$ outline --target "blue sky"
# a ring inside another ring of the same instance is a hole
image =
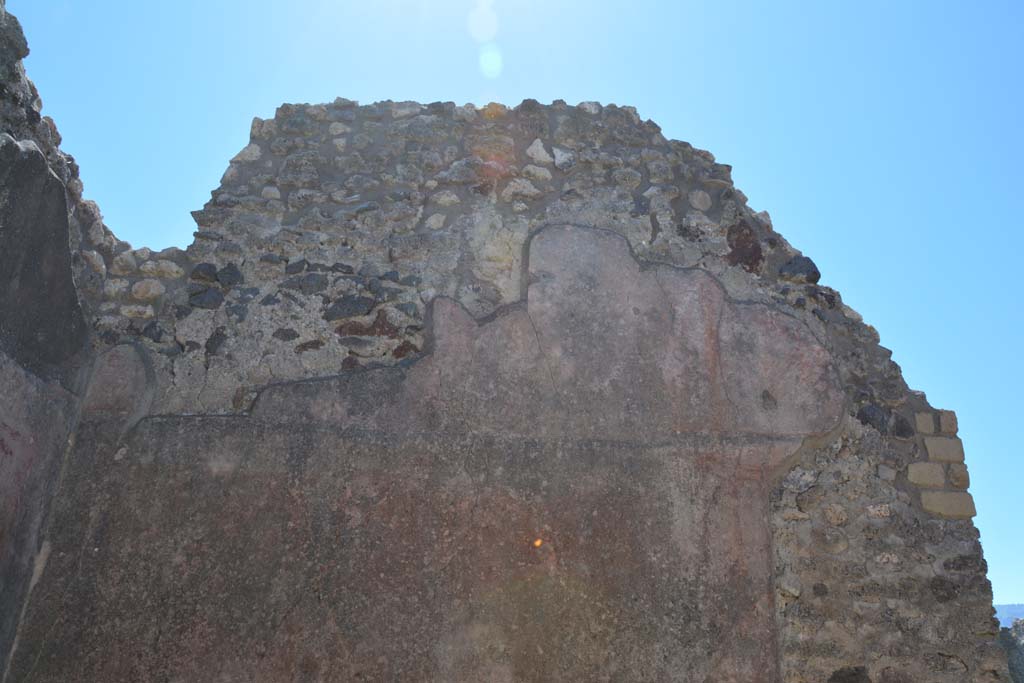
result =
[[[913,388],[926,390],[933,405],[958,412],[996,603],[1024,602],[1024,534],[1021,530],[1024,460],[1016,427],[1024,412],[1024,341],[1019,273],[1024,252],[1024,229],[1018,207],[1024,181],[1024,2],[741,2],[522,0],[290,0],[181,0],[177,2],[8,0],[8,9],[20,17],[33,51],[26,64],[64,138],[63,148],[79,159],[87,196],[98,201],[114,233],[137,247],[187,246],[195,229],[188,211],[202,207],[233,155],[245,145],[252,116],[269,117],[281,102],[322,102],[342,96],[368,103],[381,99],[515,104],[525,98],[629,104],[661,125],[667,137],[686,140],[734,166],[733,178],[756,210],[768,209],[779,232],[817,262],[827,283],[877,328]]]

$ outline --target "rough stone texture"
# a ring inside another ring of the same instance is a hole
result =
[[[0,385],[3,389],[0,399],[0,647],[5,654],[12,647],[24,599],[32,583],[38,554],[45,559],[47,553],[41,536],[46,524],[48,505],[56,488],[61,461],[77,416],[77,399],[56,382],[43,380],[27,370],[6,354],[0,351]]]
[[[1011,680],[1015,683],[1024,683],[1024,620],[1016,620],[1011,627],[1001,629],[1000,642],[1007,652],[1009,663],[1009,672]]]
[[[0,349],[24,367],[42,376],[63,378],[64,371],[85,346],[87,330],[80,308],[72,275],[68,236],[69,230],[64,186],[50,170],[42,153],[32,141],[18,142],[5,133],[0,133],[0,240],[3,244],[0,254]]]
[[[73,254],[69,243],[70,225],[65,179],[54,172],[54,162],[62,162],[57,170],[67,172],[66,160],[47,146],[51,132],[38,115],[38,100],[19,63],[28,51],[18,22],[0,4],[0,175],[0,444],[0,661],[5,662],[14,643],[24,601],[37,574],[38,557],[47,554],[43,538],[50,502],[57,486],[62,458],[76,422],[83,365],[87,363],[88,326],[82,312],[73,275]]]
[[[955,438],[941,437],[926,437],[924,439],[929,458],[934,461],[957,463],[962,463],[964,459],[964,452],[962,444],[959,439]]]
[[[81,182],[20,63],[28,47],[0,0],[0,110],[6,151],[41,172],[39,211],[7,192],[7,215],[35,216],[47,228],[2,257],[26,262],[38,242],[58,258],[37,294],[85,317],[80,349],[47,348],[55,380],[27,372],[18,356],[1,366],[27,411],[0,403],[0,425],[55,425],[41,441],[14,441],[12,491],[35,491],[24,545],[4,567],[4,628],[18,631],[5,681],[520,680],[863,682],[1007,680],[954,416],[909,390],[876,333],[826,285],[813,261],[793,249],[731,183],[729,167],[685,143],[669,140],[628,106],[524,102],[516,107],[411,103],[283,105],[270,120],[254,119],[249,139],[196,219],[199,228],[189,249],[133,249],[107,231],[95,205],[81,199]],[[68,433],[74,439],[47,525],[45,512]],[[89,363],[89,383],[74,384],[82,358]]]

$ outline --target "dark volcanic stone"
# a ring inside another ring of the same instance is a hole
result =
[[[278,328],[272,335],[274,338],[282,341],[291,341],[298,338],[300,335],[296,330],[289,328]]]
[[[154,320],[149,322],[142,330],[142,335],[157,343],[158,343],[163,339],[164,332],[159,323],[160,322]]]
[[[76,356],[84,349],[87,333],[72,274],[65,187],[48,168],[42,153],[33,145],[16,142],[7,134],[0,134],[0,245],[0,343],[0,348],[22,365],[43,376],[59,376],[70,370]]]
[[[370,312],[375,304],[375,300],[369,297],[350,295],[346,295],[334,302],[325,312],[323,316],[325,320],[331,321],[363,315]]]
[[[779,268],[779,275],[783,278],[799,282],[816,283],[820,280],[820,272],[812,260],[805,256],[799,255],[792,258]]]
[[[207,340],[205,344],[205,352],[207,356],[216,354],[227,340],[227,336],[223,327],[218,327],[212,335]]]
[[[216,309],[223,303],[224,299],[223,294],[217,289],[213,287],[208,287],[190,295],[189,300],[190,305],[197,308],[212,309]]]
[[[828,678],[828,683],[872,683],[866,668],[861,666],[856,667],[847,667],[834,671],[832,675]]]
[[[338,273],[347,274],[352,274],[355,272],[353,267],[349,265],[338,262],[340,263],[335,263],[331,266],[331,270]]]
[[[937,602],[942,603],[948,602],[956,598],[960,591],[959,585],[946,577],[936,576],[930,579],[928,583],[929,589],[931,593]]]
[[[235,263],[230,263],[216,272],[216,278],[219,283],[225,287],[231,287],[240,284],[244,282],[244,277]]]
[[[285,269],[286,274],[297,274],[303,272],[306,268],[309,262],[305,259],[301,259],[296,261],[288,263]]]
[[[891,429],[891,434],[897,438],[906,439],[911,438],[916,434],[909,420],[902,415],[894,412]]]
[[[211,263],[198,263],[193,269],[190,275],[190,279],[202,282],[215,282],[217,279],[217,269],[215,265]]]
[[[416,304],[411,302],[404,303],[395,304],[395,308],[405,314],[411,317],[418,317],[418,308]]]
[[[303,275],[290,278],[284,281],[281,285],[282,288],[297,290],[304,294],[308,295],[323,291],[328,287],[328,280],[327,276],[321,273],[307,273]]]
[[[740,221],[729,228],[727,234],[727,240],[731,250],[726,258],[730,265],[740,265],[749,272],[758,272],[763,261],[763,252],[756,234],[751,226],[745,221]]]
[[[881,433],[886,434],[889,430],[889,422],[891,415],[891,411],[884,407],[874,404],[869,404],[862,407],[858,412],[856,416],[858,420],[862,423],[873,427]]]
[[[295,348],[295,353],[302,353],[306,351],[314,350],[322,347],[324,344],[323,340],[316,339],[298,344]]]

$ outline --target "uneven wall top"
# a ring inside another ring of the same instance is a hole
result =
[[[817,287],[818,271],[773,231],[766,214],[754,214],[729,179],[729,167],[685,143],[666,140],[655,123],[641,121],[632,108],[586,103],[577,107],[527,101],[515,108],[386,102],[362,107],[340,98],[330,105],[285,105],[272,120],[254,120],[250,144],[234,158],[208,205],[194,214],[200,228],[187,252],[128,250],[108,236],[83,257],[107,278],[93,306],[96,331],[108,343],[136,337],[155,351],[160,382],[156,412],[233,412],[245,407],[249,389],[266,383],[318,376],[414,357],[423,347],[424,305],[439,296],[451,297],[479,320],[524,297],[524,251],[530,236],[547,225],[573,224],[610,230],[625,237],[638,258],[685,268],[699,267],[718,277],[733,298],[779,302],[816,326],[838,322],[872,344],[876,338],[830,289]]]

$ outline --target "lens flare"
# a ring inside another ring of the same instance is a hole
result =
[[[540,548],[543,544],[543,540],[539,538],[538,538],[533,541],[533,546],[536,548]]]
[[[490,43],[481,46],[479,57],[479,67],[483,76],[490,79],[495,79],[500,76],[503,68],[503,60],[501,52],[496,44]]]

